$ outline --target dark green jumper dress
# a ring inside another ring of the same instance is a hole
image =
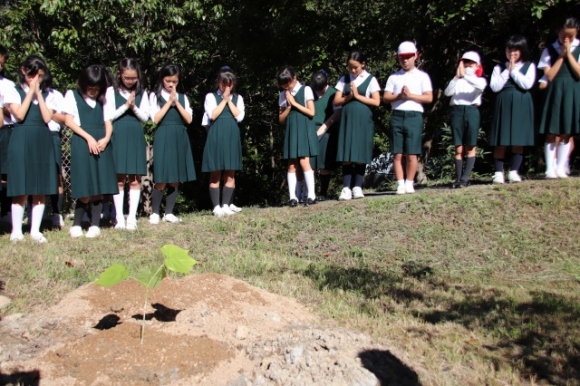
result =
[[[15,123],[8,146],[7,191],[7,196],[40,195],[58,194],[57,171],[55,167],[55,158],[50,129],[44,121],[38,104],[31,103],[27,113],[23,121]],[[15,86],[22,100],[27,96],[21,87]],[[45,99],[48,93],[43,92],[43,96]]]
[[[318,139],[316,133],[316,128],[313,120],[296,109],[292,108],[287,116],[284,142],[283,159],[295,159],[303,157],[313,157],[318,155]],[[305,86],[302,86],[298,91],[294,97],[297,103],[306,107],[305,92]]]
[[[72,196],[74,199],[91,197],[99,195],[114,194],[118,194],[117,180],[112,150],[110,143],[103,152],[96,155],[90,153],[85,139],[74,132],[71,142],[71,184]],[[105,137],[106,134],[103,113],[103,107],[101,103],[97,101],[95,107],[91,107],[75,89],[73,92],[78,111],[80,123],[80,127],[97,141]]]
[[[370,107],[362,102],[352,99],[342,107],[341,119],[338,139],[337,162],[345,162],[366,164],[371,162],[374,139],[374,124],[372,118],[372,112]],[[365,81],[357,87],[359,94],[364,95],[373,77],[370,74]],[[351,92],[350,85],[350,75],[344,75],[344,86],[343,94],[347,95]]]
[[[154,179],[155,183],[178,183],[196,180],[196,175],[189,138],[181,116],[179,112],[175,106],[171,106],[156,128],[154,138],[153,155]],[[178,94],[179,103],[183,106],[185,105],[185,99],[183,94]],[[158,101],[159,106],[163,106],[166,102],[165,98],[160,97]]]
[[[574,75],[569,63],[566,59],[554,78],[549,84],[547,89],[541,117],[539,133],[543,134],[566,135],[574,135],[580,133],[580,79]],[[550,45],[548,48],[552,64],[558,59],[559,55],[554,47]],[[572,52],[577,61],[580,57],[580,47],[576,47]]]
[[[208,132],[203,154],[202,172],[209,172],[229,170],[242,170],[242,150],[239,126],[228,105],[226,105],[220,115],[212,123]],[[218,105],[223,99],[216,91],[213,94]],[[238,96],[234,95],[231,101],[237,106]]]
[[[510,77],[502,89],[497,93],[492,120],[490,140],[490,146],[534,146],[534,109],[532,97],[530,90],[525,90],[519,87]],[[520,71],[523,75],[527,72],[531,64],[528,62],[521,67]]]
[[[114,160],[117,174],[142,175],[147,175],[146,144],[145,137],[142,123],[131,109],[127,109],[127,111],[113,122],[113,135],[111,141]],[[117,109],[126,103],[126,99],[115,89],[115,108]],[[135,96],[135,105],[140,106],[144,93],[142,90]]]
[[[336,167],[336,160],[338,141],[338,125],[332,124],[319,140],[319,153],[315,160],[315,166],[312,168],[332,170]],[[332,116],[334,112],[334,107],[333,103],[336,92],[336,89],[329,86],[325,94],[314,102],[315,106],[315,115],[313,119],[317,130],[322,126],[322,124]]]

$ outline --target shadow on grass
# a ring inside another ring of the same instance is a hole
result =
[[[11,374],[4,374],[0,373],[0,385],[8,385],[31,386],[36,386],[40,385],[40,371],[36,370],[30,371],[21,371],[15,372]]]
[[[499,340],[497,346],[486,346],[487,350],[498,353],[511,362],[512,367],[518,368],[524,378],[543,380],[555,385],[580,385],[580,300],[541,291],[531,293],[532,300],[527,302],[518,302],[497,290],[476,288],[465,288],[465,297],[463,301],[449,304],[445,310],[426,313],[416,313],[416,316],[432,324],[448,322],[458,323],[470,329],[484,328]]]
[[[420,386],[419,378],[416,372],[401,361],[387,350],[377,350],[373,349],[360,352],[359,357],[364,368],[365,368],[374,374],[380,382],[381,386],[393,385],[412,386]]]

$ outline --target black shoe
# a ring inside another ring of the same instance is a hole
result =
[[[313,205],[317,203],[316,199],[307,198],[305,202],[305,206],[308,206]]]
[[[462,187],[463,185],[463,183],[459,181],[454,182],[451,186],[451,189],[457,189]]]
[[[296,207],[298,205],[298,201],[295,199],[291,199],[288,204],[291,207]]]
[[[469,181],[462,181],[461,183],[464,188],[468,187],[470,185]]]
[[[316,201],[325,201],[327,200],[326,196],[317,196]]]

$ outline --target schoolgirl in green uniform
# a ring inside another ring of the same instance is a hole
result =
[[[316,203],[314,172],[310,164],[309,158],[318,155],[318,142],[315,125],[312,119],[315,115],[314,96],[311,88],[298,82],[293,67],[288,66],[280,70],[277,77],[279,86],[284,90],[280,93],[278,104],[279,108],[279,122],[286,125],[283,157],[288,160],[288,172],[289,206],[294,207],[298,205],[298,200],[296,194],[296,172],[298,163],[303,171],[308,193],[305,205],[311,205]]]
[[[533,102],[530,90],[535,83],[536,67],[531,61],[527,42],[524,37],[515,35],[511,37],[506,44],[505,53],[507,60],[503,65],[496,65],[493,70],[490,82],[490,88],[497,93],[492,120],[490,145],[494,147],[495,172],[492,183],[504,184],[504,161],[507,147],[511,147],[512,155],[508,180],[513,183],[522,181],[518,173],[523,157],[524,146],[534,146],[534,113]]]
[[[231,68],[226,66],[220,69],[216,81],[216,91],[207,94],[205,98],[204,110],[211,123],[208,126],[208,132],[203,155],[202,172],[210,172],[210,181],[209,192],[213,207],[213,214],[218,217],[228,216],[241,211],[239,207],[233,205],[232,201],[235,188],[235,171],[242,170],[242,152],[240,130],[237,123],[242,121],[245,115],[245,109],[243,98],[235,92],[236,77]],[[223,175],[224,183],[220,203],[220,183]]]
[[[196,175],[190,143],[185,124],[191,124],[193,114],[187,97],[177,91],[180,80],[180,68],[174,64],[168,64],[160,71],[155,92],[150,94],[150,117],[157,126],[154,137],[153,154],[153,163],[154,169],[153,176],[155,184],[152,195],[152,213],[149,218],[150,224],[158,224],[160,220],[159,211],[165,188],[169,185],[163,221],[175,224],[181,220],[172,213],[178,196],[179,183],[196,180]]]
[[[567,18],[558,31],[558,39],[544,50],[537,68],[543,69],[548,82],[540,124],[540,133],[546,135],[545,144],[546,172],[546,178],[567,178],[566,167],[571,145],[570,136],[580,134],[580,42],[577,38],[578,31],[580,24],[576,18]],[[555,159],[556,147],[558,152],[557,163]]]
[[[137,211],[141,194],[141,177],[147,174],[146,145],[143,124],[149,120],[149,98],[147,93],[142,87],[142,78],[138,60],[131,58],[125,58],[119,61],[114,86],[107,89],[105,99],[105,119],[113,124],[113,134],[111,141],[117,174],[118,192],[113,197],[116,213],[116,222],[115,229],[137,230]],[[129,212],[126,222],[124,215],[124,189],[126,180],[129,184]]]
[[[380,87],[376,78],[366,71],[367,63],[366,56],[360,51],[352,51],[347,58],[347,66],[349,74],[341,77],[336,86],[336,91],[334,99],[334,105],[342,107],[339,132],[338,133],[337,162],[342,162],[343,182],[343,188],[338,200],[346,200],[364,198],[362,188],[366,165],[371,162],[374,137],[374,124],[372,117],[371,107],[376,107],[380,105]]]
[[[88,238],[95,238],[101,234],[100,225],[103,195],[114,194],[118,193],[114,160],[110,142],[113,130],[111,122],[105,121],[103,104],[107,87],[107,71],[105,67],[100,65],[91,65],[82,71],[77,81],[76,89],[67,91],[63,110],[65,114],[65,125],[74,132],[71,141],[71,164],[70,169],[72,197],[76,200],[73,223],[70,232],[71,237],[76,238],[84,236],[81,226],[82,219],[89,202],[92,202],[91,215],[91,224],[85,235]]]
[[[14,125],[9,109],[4,104],[4,94],[15,87],[15,83],[4,77],[4,72],[5,64],[9,57],[9,52],[4,46],[0,45],[0,132],[0,217],[0,221],[12,222],[9,214],[11,206],[11,198],[6,195],[6,185],[8,161],[7,155],[9,139],[13,129]]]

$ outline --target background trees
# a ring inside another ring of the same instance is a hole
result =
[[[218,67],[229,64],[239,76],[239,91],[246,100],[248,112],[243,127],[245,169],[238,181],[238,198],[245,203],[273,203],[281,200],[284,169],[280,156],[283,128],[277,124],[276,105],[278,91],[275,81],[276,69],[286,64],[294,65],[302,80],[308,80],[313,71],[323,67],[331,71],[333,84],[344,71],[347,52],[356,47],[368,52],[370,70],[383,86],[389,74],[396,70],[395,49],[403,39],[415,39],[421,51],[421,67],[431,75],[436,97],[426,116],[424,174],[439,178],[441,171],[430,169],[429,157],[445,157],[445,148],[441,144],[441,130],[448,117],[447,101],[440,92],[454,73],[457,60],[465,49],[476,49],[482,54],[488,75],[496,61],[503,61],[503,44],[511,34],[519,33],[529,38],[533,58],[538,59],[545,42],[553,40],[555,27],[568,15],[580,17],[580,6],[570,0],[420,0],[368,2],[349,0],[297,0],[291,1],[237,0],[103,0],[95,2],[76,0],[6,0],[0,8],[0,43],[12,50],[6,73],[7,77],[15,78],[18,65],[28,53],[41,53],[51,66],[57,88],[62,90],[73,86],[78,73],[87,64],[98,61],[114,69],[117,60],[125,56],[139,57],[149,88],[155,85],[157,70],[167,62],[176,62],[184,69],[183,85],[197,113],[190,131],[196,162],[200,161],[206,133],[200,126],[204,94],[213,88],[213,80]],[[375,109],[376,135],[376,153],[387,150],[386,129],[389,111],[386,107]],[[206,194],[195,194],[206,189],[204,181],[186,187],[185,193],[192,205],[203,206]],[[488,127],[492,93],[487,91],[482,113],[484,130]],[[479,169],[486,171],[484,162]]]

